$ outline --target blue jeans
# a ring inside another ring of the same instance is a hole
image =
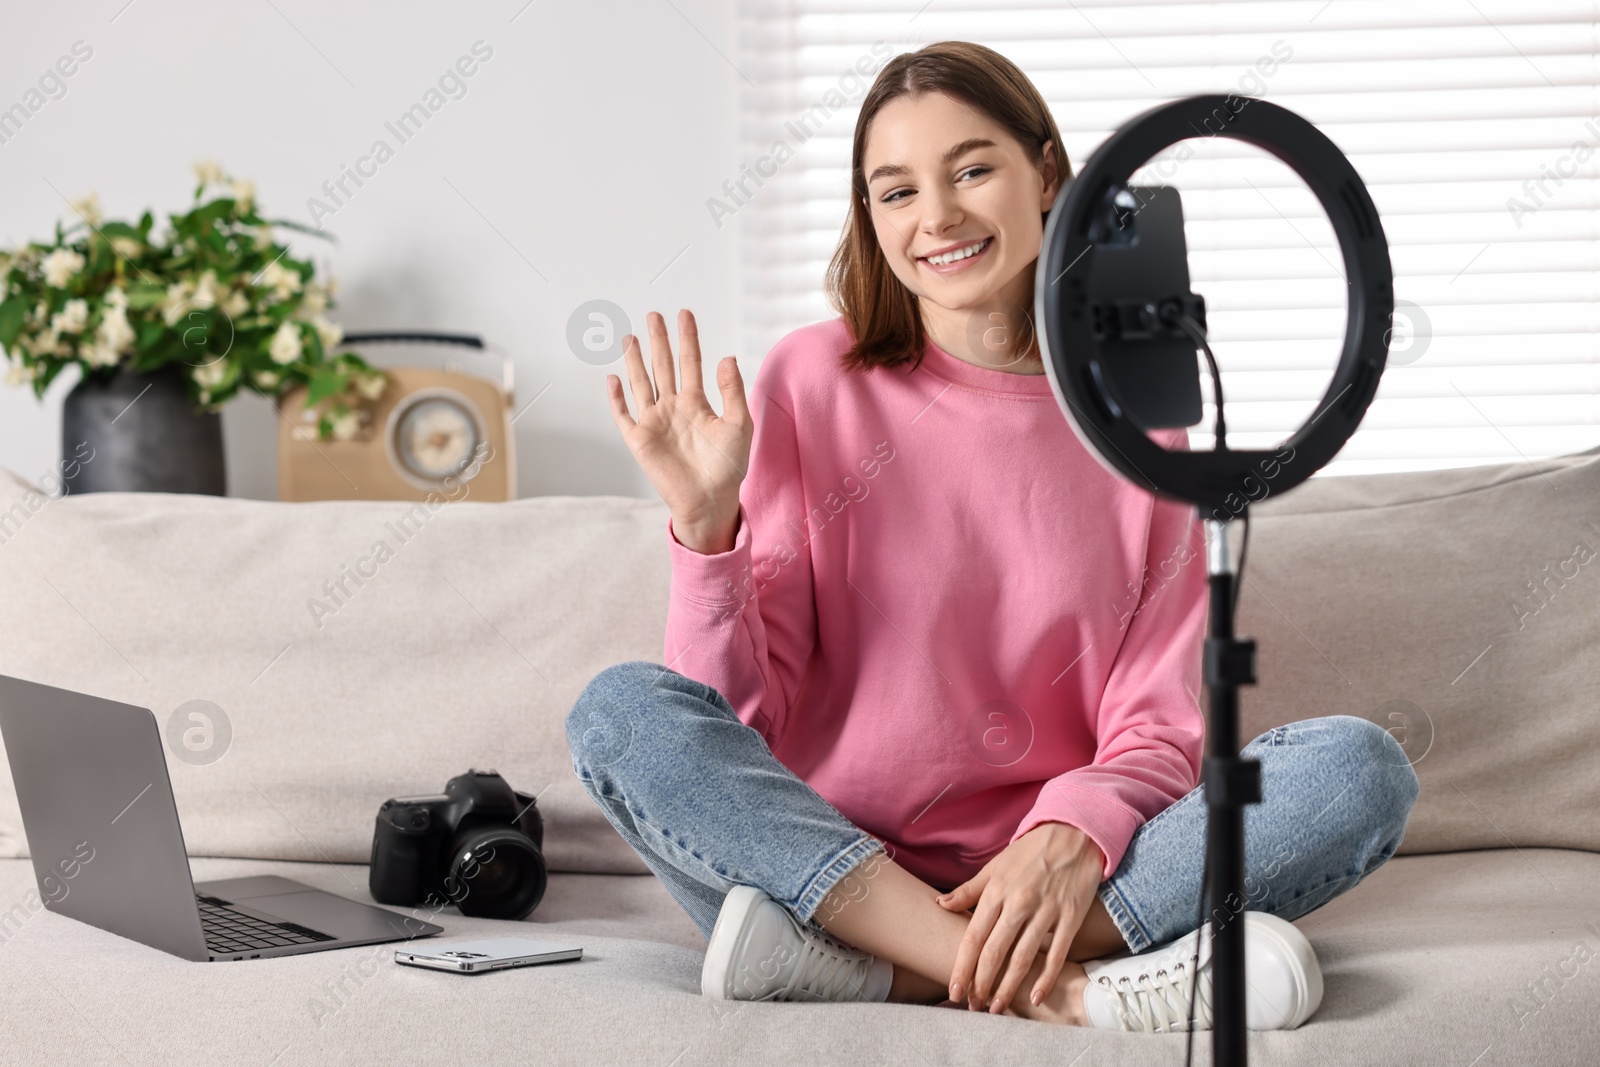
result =
[[[856,826],[774,757],[760,733],[744,724],[717,690],[657,664],[635,660],[606,668],[590,682],[568,714],[566,724],[574,772],[607,817],[708,938],[726,894],[735,884],[757,886],[815,930],[814,914],[832,887],[855,867],[885,850],[884,842]],[[1399,845],[1420,786],[1400,743],[1378,725],[1356,716],[1337,715],[1290,723],[1265,732],[1245,746],[1243,754],[1260,762],[1263,802],[1245,807],[1246,873],[1244,908],[1294,920],[1353,887],[1391,857]],[[1197,929],[1208,811],[1198,786],[1139,828],[1113,875],[1097,893],[1133,953],[1168,942]],[[1241,909],[1237,900],[1219,905],[1218,922]]]

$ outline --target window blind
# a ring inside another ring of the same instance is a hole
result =
[[[1075,173],[1110,132],[1152,105],[1201,92],[1243,92],[1287,107],[1313,122],[1350,158],[1376,203],[1392,251],[1397,312],[1389,365],[1363,426],[1323,473],[1346,474],[1536,460],[1600,445],[1599,311],[1600,77],[1596,47],[1600,2],[1569,0],[1236,0],[1225,2],[1130,0],[741,0],[738,63],[741,73],[741,172],[717,195],[741,226],[747,353],[758,357],[795,327],[835,316],[822,291],[825,268],[842,231],[848,197],[850,138],[869,75],[889,56],[947,38],[981,42],[1009,57],[1035,82],[1051,108]],[[1211,138],[1182,142],[1148,163],[1132,180],[1175,185],[1184,196],[1192,285],[1208,302],[1210,337],[1222,374],[1231,446],[1270,449],[1311,415],[1329,380],[1344,327],[1345,297],[1337,242],[1316,200],[1285,165],[1253,146]],[[1190,446],[1212,447],[1210,383],[1202,376],[1207,408]]]

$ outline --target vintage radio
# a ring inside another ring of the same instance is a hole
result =
[[[387,388],[369,407],[370,417],[355,437],[347,440],[319,440],[314,423],[304,422],[305,388],[289,391],[279,401],[278,467],[279,499],[289,501],[336,499],[426,500],[435,494],[453,500],[506,501],[516,497],[515,442],[512,426],[513,372],[510,358],[491,352],[477,336],[409,331],[353,334],[345,337],[340,347],[356,350],[390,377]],[[367,354],[373,346],[394,347],[380,359]],[[467,373],[461,366],[469,361],[479,373]]]

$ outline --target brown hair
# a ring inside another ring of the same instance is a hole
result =
[[[1073,177],[1054,118],[1037,88],[1010,60],[986,46],[962,41],[934,42],[914,52],[897,55],[885,65],[862,102],[854,133],[851,162],[851,196],[843,234],[827,270],[826,286],[829,302],[849,326],[854,343],[841,359],[847,370],[920,362],[926,338],[914,294],[894,275],[883,254],[864,201],[868,194],[863,161],[866,133],[873,118],[884,105],[897,98],[925,92],[940,92],[962,101],[995,121],[1016,138],[1034,165],[1042,165],[1044,143],[1051,142],[1061,183]]]

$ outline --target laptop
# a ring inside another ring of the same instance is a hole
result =
[[[0,725],[42,902],[51,910],[192,961],[255,959],[432,936],[444,928],[410,916],[363,904],[275,875],[194,883],[169,779],[160,728],[151,710],[0,674]]]

